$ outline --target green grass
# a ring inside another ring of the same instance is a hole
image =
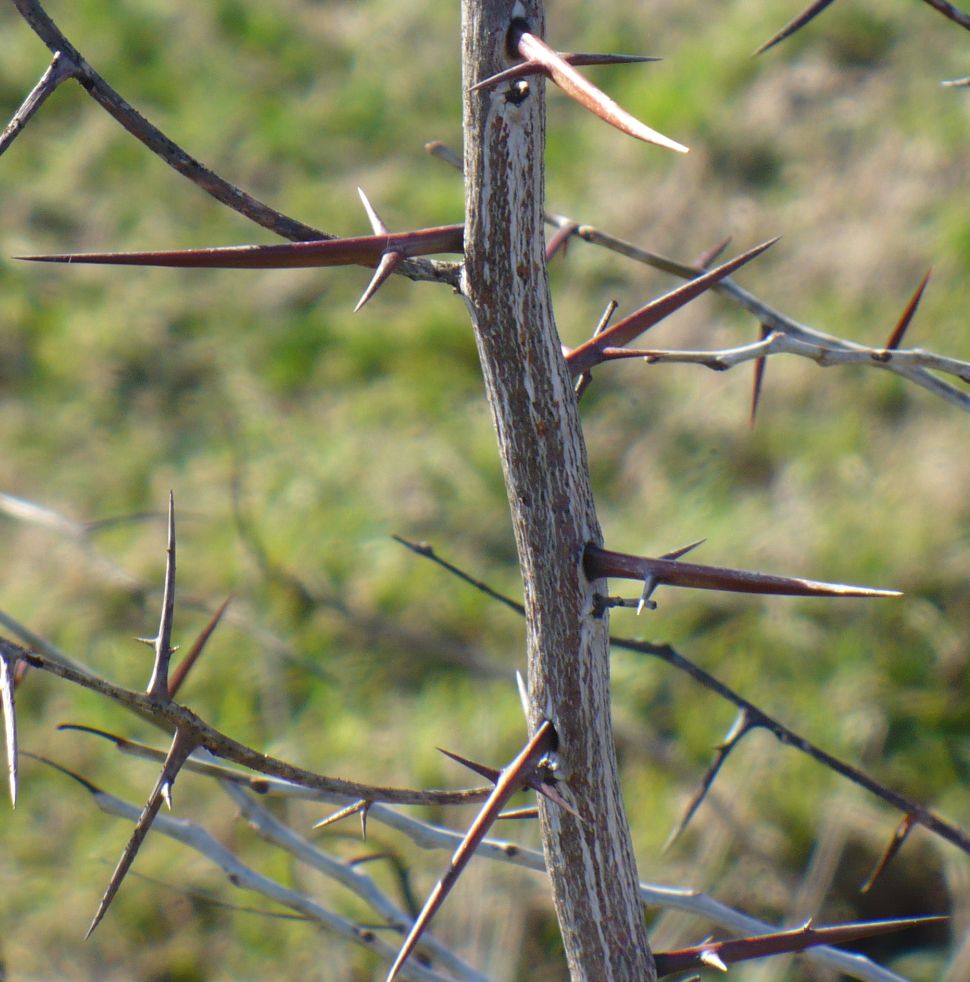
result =
[[[466,777],[434,751],[436,745],[498,763],[514,752],[524,732],[511,675],[523,665],[523,627],[515,617],[392,543],[392,532],[423,540],[509,594],[521,591],[503,486],[467,313],[459,299],[429,285],[392,282],[360,315],[349,312],[368,278],[364,270],[190,273],[0,266],[0,488],[87,522],[161,509],[171,488],[179,510],[180,596],[234,604],[184,695],[190,706],[234,736],[327,773],[415,785],[461,784]],[[668,641],[799,731],[957,821],[967,814],[970,471],[965,416],[885,373],[777,360],[769,365],[758,427],[746,427],[751,372],[626,364],[599,371],[582,411],[607,544],[654,555],[706,535],[698,561],[905,589],[904,601],[769,601],[662,590],[652,615],[615,614],[615,633]],[[685,261],[730,234],[732,254],[781,232],[784,239],[738,280],[791,316],[835,334],[880,344],[927,266],[935,271],[910,343],[966,359],[969,265],[965,98],[937,82],[965,73],[959,30],[920,5],[837,4],[797,39],[755,61],[749,53],[796,11],[791,3],[659,3],[654,11],[615,1],[555,4],[548,35],[564,49],[645,50],[664,62],[596,73],[597,82],[653,126],[692,147],[685,160],[623,139],[549,94],[548,206]],[[422,151],[427,140],[459,141],[458,5],[430,3],[84,2],[50,9],[101,74],[195,156],[274,205],[336,234],[367,230],[354,188],[360,183],[394,229],[461,220],[461,179]],[[855,891],[899,817],[764,734],[747,738],[681,842],[665,854],[660,848],[733,717],[730,707],[662,664],[625,653],[614,656],[615,706],[625,789],[643,878],[702,889],[777,922],[964,909],[967,858],[925,834],[912,837],[886,881],[863,902]],[[80,940],[127,833],[63,777],[25,758],[21,804],[0,817],[0,954],[12,979],[372,978],[382,968],[310,927],[217,908],[187,891],[260,907],[183,848],[151,839],[135,869],[176,889],[132,879],[92,941]],[[171,174],[70,83],[56,93],[0,162],[2,254],[165,247],[273,240]],[[144,686],[150,655],[129,639],[156,630],[158,595],[125,586],[75,544],[0,516],[0,608],[116,681]],[[477,903],[496,927],[463,950],[475,964],[510,980],[564,977],[550,903],[537,877],[486,870],[435,923],[444,940],[462,935],[461,903]],[[144,797],[152,769],[55,725],[74,720],[153,740],[151,731],[95,698],[32,673],[17,695],[23,748],[52,758],[131,801]],[[552,266],[554,297],[566,343],[581,341],[612,296],[626,313],[671,284],[665,277],[577,242]],[[264,871],[298,884],[302,874],[233,819],[233,805],[196,778],[176,788],[177,814],[199,819]],[[758,326],[722,301],[704,298],[655,331],[656,345],[718,346],[753,340]],[[46,53],[8,6],[0,12],[0,117],[10,115],[46,65]],[[93,548],[144,584],[161,584],[164,528],[157,517],[95,532]],[[943,933],[886,943],[879,955],[915,979],[941,979],[954,949]],[[846,830],[847,842],[820,910],[795,909],[813,849],[834,821]],[[404,861],[421,894],[446,861],[375,829],[376,843]],[[233,522],[232,481],[272,567],[287,575],[267,576]],[[667,947],[706,937],[708,925],[666,916],[655,929]],[[189,644],[207,615],[187,605],[176,616],[177,641]],[[363,917],[333,886],[311,881],[322,902]],[[321,811],[300,806],[287,813],[304,832]],[[361,843],[335,837],[334,851],[354,856]],[[468,815],[436,812],[433,817],[459,827]],[[373,870],[392,891],[392,871]]]

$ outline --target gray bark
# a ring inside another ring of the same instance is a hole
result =
[[[522,101],[508,84],[491,91],[468,93],[469,86],[517,61],[507,50],[506,40],[513,18],[522,17],[541,36],[544,28],[542,0],[463,0],[464,146],[466,190],[465,264],[461,286],[471,313],[497,435],[523,577],[533,726],[547,715],[556,727],[567,785],[586,823],[541,803],[543,844],[572,979],[653,981],[655,974],[638,893],[636,865],[619,789],[610,708],[607,618],[592,616],[594,585],[583,576],[582,557],[586,542],[601,543],[575,396],[562,356],[550,298],[544,255],[543,220],[544,82],[534,77]]]

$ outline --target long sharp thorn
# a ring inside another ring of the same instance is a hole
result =
[[[535,62],[543,66],[552,81],[579,104],[622,132],[641,140],[682,153],[688,152],[688,148],[650,128],[627,112],[579,73],[561,56],[538,37],[526,31],[522,31],[517,40],[518,51],[526,61]]]
[[[391,251],[383,255],[368,285],[354,309],[354,313],[358,312],[374,295],[380,287],[393,273],[404,257],[401,252]]]
[[[796,32],[807,24],[831,4],[834,0],[816,0],[807,9],[791,21],[757,50],[754,55],[760,55]]]
[[[767,361],[767,357],[761,357],[755,360],[754,369],[751,405],[749,424],[753,429],[756,421],[757,412],[759,407]],[[764,341],[773,330],[763,323],[760,326],[760,340]]]
[[[41,255],[15,257],[22,261],[172,267],[183,268],[271,269],[276,268],[312,268],[349,265],[376,266],[387,251],[398,251],[408,257],[463,252],[464,225],[450,225],[397,233],[346,238],[330,238],[313,241],[268,245],[251,245],[169,251]]]
[[[16,660],[0,653],[0,701],[4,722],[4,734],[8,765],[8,785],[12,808],[16,807],[18,784],[18,748],[15,709],[14,680],[14,667]]]
[[[185,681],[204,649],[210,637],[218,625],[232,598],[227,598],[216,610],[187,653],[169,679],[168,690],[170,698],[174,698]]]
[[[894,832],[893,836],[880,859],[869,876],[860,888],[860,892],[864,894],[869,892],[883,872],[902,847],[915,824],[915,815],[905,815]]]
[[[463,757],[457,754],[441,748],[436,748],[444,755],[470,769],[476,773],[490,781],[494,784],[500,777],[501,771]]]
[[[885,345],[885,350],[894,350],[898,348],[915,314],[932,273],[932,268],[925,274],[907,304]]]
[[[809,923],[797,929],[719,942],[706,942],[701,945],[655,955],[657,974],[663,976],[698,967],[705,964],[720,968],[736,962],[779,954],[796,952],[820,945],[835,945],[910,928],[945,921],[947,917],[922,917],[883,921],[855,923],[816,928]]]
[[[181,767],[197,746],[194,738],[186,736],[182,730],[177,730],[159,778],[138,820],[131,836],[114,871],[91,924],[84,938],[89,938],[103,918],[117,893],[141,846],[155,818]]]
[[[647,56],[589,53],[561,53],[557,54],[571,66],[589,66],[615,64],[628,64],[654,62],[663,59]],[[527,60],[495,74],[471,86],[469,90],[473,92],[496,87],[504,82],[516,80],[538,74],[549,74],[544,64],[534,60]]]
[[[416,946],[431,920],[446,898],[482,840],[512,794],[521,788],[525,776],[529,775],[554,742],[555,736],[551,723],[544,721],[513,761],[500,773],[499,780],[453,855],[448,870],[432,891],[412,927],[387,977],[387,982],[393,982],[404,963]]]
[[[658,585],[656,578],[649,574],[644,580],[643,588],[636,609],[637,616],[640,615],[645,607],[652,610],[656,609],[657,604],[650,599]]]
[[[586,548],[584,559],[587,577],[592,580],[611,577],[642,581],[651,576],[661,585],[734,592],[792,596],[887,597],[902,596],[898,591],[816,581],[801,578],[777,576],[750,571],[634,556],[610,551],[590,544]]]
[[[776,237],[701,275],[646,305],[571,351],[566,359],[573,377],[600,363],[604,348],[623,347],[665,318],[726,277],[758,256],[777,242]]]
[[[357,190],[371,225],[374,235],[386,235],[390,234],[388,228],[378,214],[369,200],[362,188],[358,187]]]
[[[168,538],[166,556],[166,568],[161,617],[155,648],[155,657],[152,675],[146,692],[151,699],[159,701],[170,701],[168,675],[172,651],[171,645],[175,598],[176,547],[175,526],[174,495],[170,490],[168,520]]]

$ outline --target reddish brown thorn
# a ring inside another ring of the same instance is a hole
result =
[[[218,625],[232,598],[226,598],[214,613],[170,678],[168,688],[170,698],[174,698],[185,681],[204,649],[210,637]]]
[[[173,267],[180,268],[239,268],[258,269],[281,268],[309,268],[350,265],[377,266],[385,252],[397,251],[408,257],[447,253],[462,253],[464,225],[450,225],[387,235],[335,238],[275,245],[251,245],[176,251],[74,254],[15,257],[27,261]]]
[[[170,790],[181,767],[198,745],[194,737],[189,736],[181,730],[177,730],[159,778],[138,820],[131,836],[114,871],[91,924],[85,936],[85,940],[92,934],[108,910],[136,856],[164,800],[170,800]]]
[[[622,132],[641,140],[686,154],[688,148],[650,128],[628,113],[591,83],[541,39],[525,30],[515,29],[512,40],[519,53],[525,61],[540,66],[552,81],[579,104]]]
[[[872,872],[860,888],[861,893],[869,892],[877,880],[901,848],[916,822],[915,816],[906,814],[897,827],[881,858],[877,863]]]
[[[707,268],[721,256],[733,238],[729,235],[714,246],[702,253],[697,257],[692,265],[701,268]]]
[[[720,281],[758,256],[776,242],[777,238],[768,241],[703,274],[648,304],[570,352],[566,360],[572,374],[577,375],[600,363],[604,349],[625,346],[666,317]]]
[[[18,747],[15,709],[14,680],[19,660],[15,655],[8,656],[6,652],[0,650],[0,708],[2,712],[4,724],[4,735],[8,765],[8,785],[12,808],[16,807],[18,784]]]
[[[175,597],[176,546],[175,531],[174,496],[170,490],[168,518],[168,536],[166,556],[166,567],[160,623],[155,643],[155,656],[152,674],[147,690],[148,697],[155,701],[165,702],[170,700],[169,691],[168,671],[173,649],[171,645]]]
[[[407,958],[411,954],[434,915],[443,903],[467,864],[508,800],[535,771],[543,757],[555,748],[556,738],[551,722],[544,721],[513,761],[500,773],[497,783],[453,855],[448,870],[432,891],[412,927],[387,977],[387,982],[393,982]]]
[[[816,0],[808,8],[790,22],[757,50],[754,55],[760,55],[796,32],[804,26],[831,4],[834,0]]]
[[[587,577],[591,580],[612,577],[642,581],[653,578],[658,585],[664,585],[733,592],[795,596],[893,597],[902,595],[897,591],[815,581],[799,578],[784,577],[748,571],[649,558],[614,552],[589,544],[585,549],[584,562]]]
[[[569,239],[575,234],[579,227],[578,223],[570,221],[560,226],[547,243],[545,256],[547,263],[561,250],[565,254],[568,244]]]
[[[659,977],[706,965],[725,969],[726,965],[750,959],[801,951],[814,946],[840,944],[914,927],[946,921],[947,917],[923,917],[858,923],[816,928],[809,922],[799,929],[719,942],[709,942],[693,947],[654,955],[657,972]]]
[[[479,763],[439,747],[438,751],[456,762],[461,764],[494,784],[496,783],[501,775],[501,771],[497,769]]]
[[[716,749],[715,757],[703,778],[699,787],[692,797],[681,820],[671,833],[663,847],[664,851],[670,848],[686,828],[705,799],[719,772],[732,750],[738,745],[745,735],[761,723],[757,720],[752,718],[746,709],[742,709],[724,740]]]
[[[591,53],[559,52],[560,56],[571,65],[580,67],[615,64],[638,64],[661,61],[661,58],[649,56],[602,53]]]
[[[932,273],[932,268],[925,274],[907,304],[885,345],[885,350],[896,350],[901,342],[915,314]]]
[[[766,356],[755,359],[754,368],[751,407],[749,422],[750,427],[754,427],[761,396],[767,360]],[[763,323],[760,326],[760,340],[764,341],[769,335],[772,329]]]

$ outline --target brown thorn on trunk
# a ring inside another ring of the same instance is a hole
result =
[[[608,326],[610,320],[618,307],[618,302],[614,299],[609,302],[596,327],[593,334],[594,339],[600,335]],[[587,370],[580,375],[577,379],[574,388],[576,394],[577,400],[581,399],[586,390],[592,382],[592,376],[591,372]]]
[[[555,748],[556,738],[551,722],[545,720],[520,752],[499,774],[494,788],[453,855],[447,871],[433,889],[404,942],[387,978],[387,982],[393,982],[404,963],[414,949],[431,920],[454,886],[469,861],[508,800],[535,772],[543,757]]]
[[[625,346],[665,318],[758,256],[776,242],[777,238],[763,243],[706,273],[702,274],[646,305],[570,352],[566,359],[572,375],[578,375],[599,363],[603,360],[602,349]]]
[[[650,128],[624,110],[590,82],[541,39],[518,25],[513,28],[510,40],[517,51],[528,62],[537,64],[562,91],[592,113],[621,131],[640,140],[683,153],[688,152],[688,148]]]

